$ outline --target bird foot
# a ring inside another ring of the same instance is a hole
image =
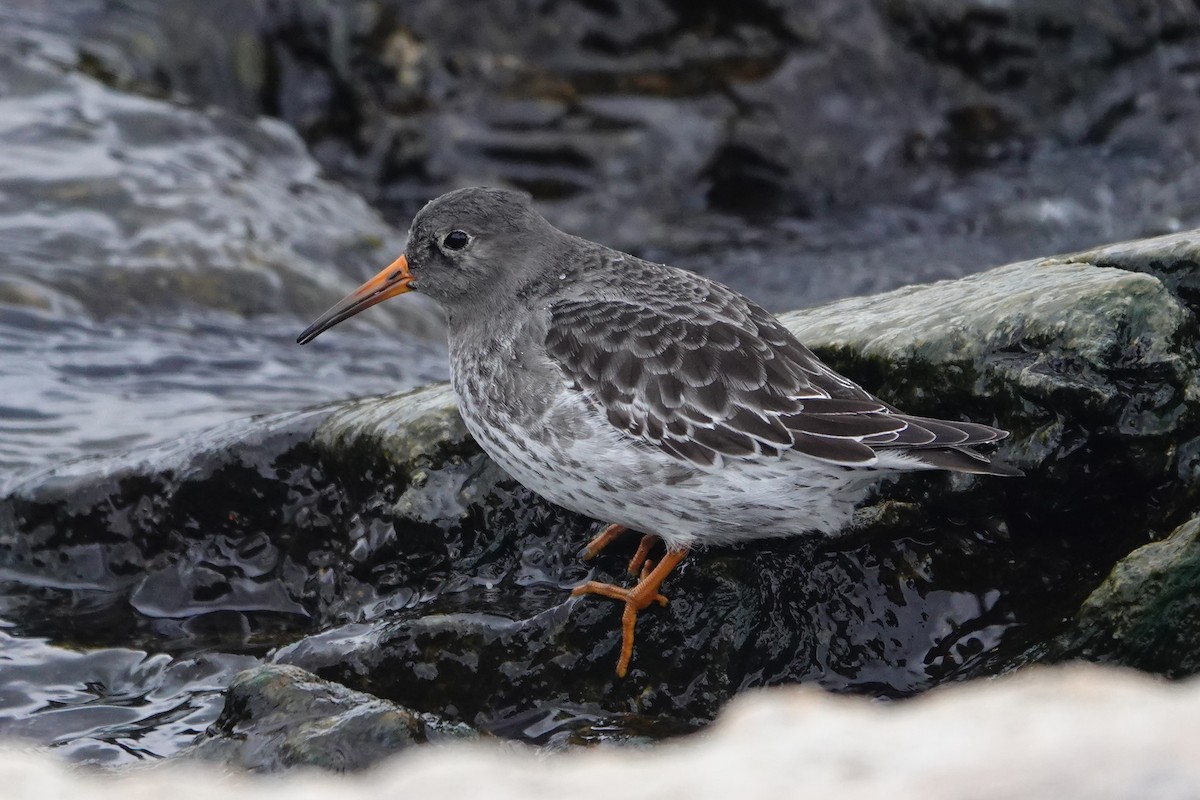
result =
[[[625,678],[631,661],[637,613],[655,602],[665,607],[669,601],[659,590],[666,577],[683,558],[687,550],[668,551],[658,563],[652,566],[643,560],[640,581],[630,589],[603,582],[590,581],[574,589],[571,596],[595,594],[625,603],[622,619],[622,646],[616,672],[619,678]]]
[[[594,558],[610,544],[626,532],[628,529],[624,526],[617,524],[609,524],[603,529],[587,544],[582,553],[581,558],[586,561]]]

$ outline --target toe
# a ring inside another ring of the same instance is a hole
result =
[[[596,581],[590,581],[571,590],[571,595],[576,597],[591,594],[599,595],[620,601],[627,602],[630,600],[630,590],[611,584],[603,583]]]

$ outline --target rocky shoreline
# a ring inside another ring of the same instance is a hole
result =
[[[446,385],[245,421],[157,452],[50,470],[0,502],[0,567],[29,581],[102,593],[135,640],[149,637],[164,620],[234,614],[245,621],[229,635],[278,641],[268,658],[452,724],[546,745],[659,738],[704,726],[734,694],[756,687],[810,681],[837,691],[901,697],[965,678],[1001,674],[1031,662],[1085,657],[1178,675],[1193,672],[1198,643],[1174,620],[1191,615],[1192,523],[1195,508],[1200,399],[1196,389],[1198,329],[1185,287],[1200,258],[1200,233],[1188,233],[1003,267],[969,277],[784,315],[783,320],[834,366],[908,410],[995,422],[1013,431],[1001,454],[1027,473],[1018,480],[924,474],[885,484],[854,530],[835,540],[793,539],[702,551],[671,580],[671,605],[646,616],[629,680],[611,674],[619,627],[609,604],[569,599],[567,589],[588,577],[620,580],[625,553],[606,554],[591,569],[576,557],[595,524],[542,502],[503,475],[469,439]],[[231,702],[210,737],[254,726]],[[1170,616],[1170,658],[1155,650],[1155,615]],[[1112,615],[1141,636],[1112,646]],[[357,718],[367,698],[338,702]]]

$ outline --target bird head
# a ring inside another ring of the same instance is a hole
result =
[[[495,298],[509,296],[523,275],[543,267],[539,243],[559,232],[532,209],[528,196],[517,192],[479,187],[456,190],[429,202],[413,219],[405,253],[324,313],[297,338],[297,343],[306,344],[333,326],[382,301],[410,291],[419,291],[441,302],[448,312]]]

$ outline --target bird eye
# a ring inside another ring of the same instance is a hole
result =
[[[443,241],[443,246],[452,250],[459,250],[465,247],[469,243],[470,237],[466,232],[459,230],[454,230],[446,235]]]

